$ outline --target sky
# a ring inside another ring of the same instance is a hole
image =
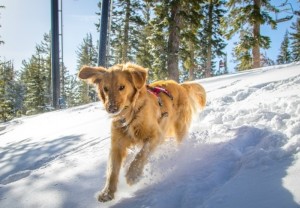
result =
[[[1,26],[0,31],[1,40],[5,41],[5,44],[0,46],[0,57],[5,59],[14,61],[15,69],[19,70],[22,66],[22,60],[27,60],[35,53],[35,46],[43,40],[43,34],[47,33],[51,30],[50,11],[50,0],[0,0],[0,5],[4,5],[6,8],[1,10],[0,23]],[[64,60],[65,65],[72,74],[76,72],[77,64],[76,62],[77,58],[76,51],[87,33],[91,33],[95,43],[99,38],[99,34],[96,30],[95,23],[99,21],[99,17],[95,13],[99,10],[97,4],[100,0],[63,0],[63,10]],[[277,30],[271,30],[269,26],[262,26],[261,31],[263,35],[271,36],[271,49],[260,51],[267,54],[267,56],[274,60],[276,60],[285,31],[290,28],[291,23],[296,21],[295,16],[291,21],[278,24]],[[229,71],[233,72],[234,64],[231,60],[231,56],[233,44],[236,40],[231,40],[224,51],[228,54],[228,61]],[[296,0],[289,0],[295,9],[299,9],[299,2],[297,5]],[[279,4],[279,0],[273,0],[274,5]]]
[[[0,5],[4,5],[6,9],[2,9],[0,23],[2,26],[0,29],[0,35],[5,44],[0,46],[0,56],[6,58],[6,60],[14,59],[15,68],[20,69],[22,65],[22,60],[27,60],[34,54],[36,44],[39,44],[43,39],[43,34],[50,32],[51,28],[51,20],[50,13],[51,11],[50,0],[0,0]],[[95,42],[99,39],[99,35],[94,24],[99,21],[99,17],[95,13],[99,10],[97,5],[100,0],[63,0],[63,33],[64,37],[63,41],[64,45],[64,58],[65,64],[70,71],[76,71],[77,64],[76,62],[77,58],[76,51],[87,33],[92,33]]]

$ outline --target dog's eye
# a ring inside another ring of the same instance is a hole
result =
[[[119,91],[121,91],[125,89],[125,87],[126,86],[122,85],[119,87]]]
[[[108,92],[108,88],[106,87],[105,87],[102,89],[106,92]]]

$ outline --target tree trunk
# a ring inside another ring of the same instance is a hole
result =
[[[255,68],[259,68],[260,66],[260,48],[259,44],[260,30],[260,24],[262,24],[258,21],[256,21],[253,26],[253,31],[254,43],[252,51],[253,63],[252,67]],[[261,0],[254,0],[254,9],[257,14],[260,14],[261,2]]]
[[[180,13],[179,15],[180,9],[180,1],[176,0],[173,0],[171,4],[171,14],[169,30],[168,49],[167,66],[168,74],[168,78],[174,80],[178,82],[179,80],[178,58],[179,47],[180,41]]]
[[[190,67],[189,70],[189,80],[191,81],[195,80],[195,67],[196,67],[194,63],[195,62],[193,62]],[[194,53],[193,54],[194,56]]]
[[[122,52],[122,63],[126,63],[128,60],[128,56],[129,34],[129,24],[130,12],[130,8],[131,4],[130,0],[126,0],[126,11],[125,15],[124,30],[124,38]]]
[[[189,41],[189,50],[191,54],[190,53],[191,57],[190,55],[190,61],[189,76],[189,80],[191,81],[195,79],[195,75],[194,74],[196,65],[195,67],[194,57],[195,59],[194,46],[194,45],[192,41]]]
[[[211,77],[212,75],[212,34],[212,27],[213,9],[213,1],[211,0],[209,2],[208,21],[208,29],[207,33],[208,37],[207,42],[207,58],[206,56],[207,61],[205,73],[205,77]]]

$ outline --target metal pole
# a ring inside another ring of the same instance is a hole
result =
[[[108,15],[109,13],[108,18],[108,27],[107,31],[106,52],[106,67],[109,67],[110,65],[109,61],[110,57],[110,37],[112,17],[113,5],[113,0],[110,0],[110,5]]]
[[[61,98],[62,96],[62,99],[65,94],[65,79],[64,75],[65,75],[64,63],[64,59],[63,42],[63,0],[60,0],[60,11],[59,9],[60,15],[60,61],[61,67],[60,65],[61,71],[61,79],[60,92]]]
[[[98,52],[98,66],[101,66],[106,67],[106,53],[107,41],[108,23],[109,12],[110,4],[110,0],[102,0],[101,12],[100,29],[100,40]]]
[[[59,107],[60,87],[60,86],[59,55],[59,15],[58,0],[51,0],[51,60],[52,80],[52,91],[53,107],[56,109],[60,108]]]

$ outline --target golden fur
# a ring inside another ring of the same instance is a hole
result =
[[[179,84],[174,81],[160,81],[150,84],[151,87],[159,86],[165,89],[171,94],[172,98],[164,93],[160,93],[159,98],[155,95],[147,90],[146,82],[147,76],[147,70],[140,66],[131,63],[119,64],[107,69],[100,67],[83,66],[78,75],[81,79],[85,79],[97,85],[99,96],[103,103],[107,112],[111,115],[112,119],[111,132],[111,147],[107,171],[107,177],[105,186],[97,199],[102,202],[112,200],[117,189],[118,178],[120,169],[122,162],[126,156],[128,148],[134,145],[140,145],[142,148],[130,165],[126,175],[127,183],[131,185],[138,182],[142,174],[144,166],[149,156],[159,144],[163,141],[165,137],[175,137],[179,143],[186,136],[191,122],[193,112],[200,108],[204,108],[206,101],[206,94],[204,89],[201,85],[194,83],[187,83]],[[162,105],[159,105],[158,99],[160,99]]]

